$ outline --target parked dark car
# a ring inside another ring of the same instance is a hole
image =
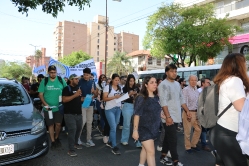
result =
[[[48,137],[46,132],[46,128],[44,123],[44,119],[38,110],[33,106],[33,102],[22,85],[14,80],[0,80],[0,165],[4,165],[22,161],[34,158],[48,153],[49,148],[48,143],[49,145]]]

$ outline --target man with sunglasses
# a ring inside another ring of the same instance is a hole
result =
[[[62,91],[65,86],[67,86],[66,82],[61,77],[57,76],[57,71],[56,66],[52,65],[48,67],[48,73],[49,77],[42,80],[39,86],[38,93],[39,91],[39,96],[42,102],[43,106],[45,120],[46,124],[48,127],[51,140],[51,150],[52,150],[58,147],[61,147],[61,143],[59,139],[59,134],[61,130],[61,124],[63,119],[63,115],[59,112],[59,103],[62,102]],[[53,118],[49,117],[49,115],[48,110],[52,109]],[[55,132],[54,130],[55,127]]]

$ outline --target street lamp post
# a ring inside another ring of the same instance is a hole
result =
[[[107,0],[106,1],[106,21],[105,19],[106,23],[105,27],[106,25],[105,34],[105,76],[107,73],[107,68],[106,70],[107,66],[107,41],[108,37],[107,39],[108,29],[108,22],[107,7]],[[123,0],[112,0],[115,1],[120,2]]]

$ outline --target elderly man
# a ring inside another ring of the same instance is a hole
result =
[[[201,127],[198,121],[197,117],[197,113],[198,101],[199,93],[196,87],[197,83],[197,76],[193,75],[190,75],[189,80],[189,85],[183,89],[183,95],[187,106],[192,116],[191,121],[188,120],[186,115],[184,112],[182,115],[184,131],[185,143],[185,148],[187,153],[191,153],[194,151],[192,150],[199,151],[201,150],[195,146],[197,145],[201,132]],[[194,128],[194,132],[192,138],[192,140],[190,140],[191,131],[192,127]]]

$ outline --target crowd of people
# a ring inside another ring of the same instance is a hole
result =
[[[95,84],[90,68],[84,68],[82,77],[73,74],[68,78],[63,79],[57,76],[57,71],[55,66],[48,66],[48,77],[44,78],[44,75],[38,75],[37,81],[29,88],[27,80],[25,77],[21,80],[23,85],[32,98],[39,97],[43,105],[44,118],[50,135],[52,150],[62,146],[59,137],[63,120],[65,121],[66,129],[68,133],[68,156],[77,156],[75,149],[82,149],[83,144],[90,147],[95,146],[91,137],[93,125],[94,116],[97,112],[100,118],[98,124],[98,128],[103,136],[103,141],[107,146],[111,148],[111,152],[116,155],[121,155],[117,143],[117,126],[122,130],[120,143],[126,147],[132,136],[136,143],[136,147],[141,147],[139,166],[144,166],[146,162],[150,166],[156,166],[155,155],[155,148],[154,141],[158,136],[160,129],[159,143],[157,149],[161,151],[160,162],[165,165],[183,166],[178,155],[177,148],[177,132],[183,132],[186,153],[190,154],[196,151],[204,150],[210,152],[211,150],[207,143],[207,135],[210,130],[210,140],[215,149],[212,153],[215,153],[217,165],[234,166],[247,166],[247,156],[243,155],[236,138],[238,131],[238,116],[243,107],[246,96],[249,90],[249,80],[246,71],[246,62],[245,57],[241,54],[229,54],[224,60],[223,65],[213,81],[208,78],[203,78],[198,81],[198,77],[194,75],[189,76],[187,86],[185,78],[180,78],[177,74],[177,67],[173,64],[166,66],[164,78],[156,78],[152,76],[148,76],[144,78],[142,85],[136,84],[135,75],[121,76],[114,74],[108,79],[105,74],[100,75],[97,83]],[[217,121],[217,125],[211,129],[205,128],[200,124],[197,114],[199,96],[203,89],[215,83],[219,87],[219,102],[218,113],[221,113],[228,104],[232,102],[232,105],[224,115]],[[86,141],[83,141],[81,134],[86,123]],[[118,100],[123,94],[128,94],[128,98],[122,101]],[[48,111],[52,111],[52,119],[49,115]],[[201,149],[197,145],[200,139],[201,145]]]

